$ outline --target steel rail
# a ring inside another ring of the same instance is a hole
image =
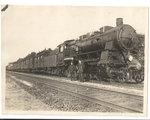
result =
[[[64,84],[70,84],[79,86],[84,87],[90,88],[91,89],[100,90],[104,92],[109,92],[110,93],[111,92],[112,93],[125,95],[130,97],[131,98],[135,99],[136,100],[143,101],[143,96],[133,94],[129,93],[122,92],[120,91],[110,90],[102,88],[97,88],[85,85],[74,84],[70,83],[66,82],[68,83],[64,82],[66,83]],[[47,79],[50,80],[48,79],[53,80],[50,78],[45,78],[42,76],[37,76],[34,74],[19,73],[14,72],[17,74],[20,74],[25,76],[29,76],[33,78],[37,77],[38,78],[42,78]],[[56,82],[64,83],[63,81],[58,81]],[[54,79],[53,81],[55,81]]]
[[[68,89],[63,89],[59,87],[50,85],[51,84],[46,84],[49,86],[53,88],[55,88],[55,89],[68,94],[79,98],[82,99],[86,100],[90,102],[105,106],[106,107],[107,107],[117,110],[121,112],[125,112],[136,113],[134,112],[138,113],[142,113],[142,111],[131,108],[126,107],[114,104],[115,103],[105,101],[101,99],[98,99],[87,96],[82,94],[67,90]]]
[[[87,101],[101,105],[103,105],[103,106],[111,108],[117,110],[121,112],[125,112],[136,113],[134,112],[138,113],[142,113],[142,111],[138,109],[138,110],[131,108],[118,105],[114,104],[115,103],[105,101],[105,100],[93,98],[89,96],[78,93],[74,91],[72,91],[68,89],[68,90],[64,88],[59,83],[59,87],[58,88],[58,83],[53,83],[49,84],[51,83],[45,83],[44,81],[40,82],[42,81],[32,80],[43,84],[61,92],[63,92],[70,95],[77,97],[81,99],[87,100]],[[34,76],[33,78],[35,78]]]

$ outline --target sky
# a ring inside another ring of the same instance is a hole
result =
[[[2,48],[2,59],[4,66],[11,62],[15,61],[26,56],[27,55],[32,52],[38,52],[42,50],[50,48],[55,49],[58,45],[62,43],[66,40],[75,39],[84,34],[95,31],[99,30],[100,27],[106,26],[116,26],[116,18],[122,17],[125,24],[129,24],[134,27],[137,33],[146,34],[148,26],[148,8],[140,7],[100,7],[66,6],[22,6],[10,5],[7,10],[1,13],[1,18]]]

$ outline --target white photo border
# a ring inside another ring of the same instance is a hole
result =
[[[126,6],[137,7],[148,7],[150,6],[150,2],[147,0],[4,0],[0,2],[1,5],[5,4],[20,5],[60,5],[58,6],[64,5],[81,6],[111,6],[115,7],[117,6],[121,6],[128,7]],[[0,102],[0,118],[13,118],[32,119],[36,118],[41,119],[45,119],[49,118],[54,119],[137,119],[150,119],[150,114],[147,115],[147,117],[134,117],[116,116],[58,116],[40,115],[2,115],[2,102]],[[148,109],[147,113],[150,113],[150,107],[149,100],[150,102],[150,97],[148,94]],[[150,92],[150,88],[149,76],[148,78],[148,93]],[[1,41],[0,43],[0,55],[1,53]],[[2,96],[0,96],[0,101],[2,101]],[[0,32],[0,40],[1,38],[1,30]],[[150,74],[150,72],[148,69],[148,75]],[[1,26],[1,19],[0,20],[0,28]],[[150,55],[148,51],[148,53],[148,58]],[[148,67],[149,69],[150,65],[148,63]],[[0,81],[0,85],[2,88],[2,85]],[[2,93],[2,91],[0,88],[0,93]],[[150,45],[149,41],[148,44],[149,42],[148,46]],[[1,60],[0,63],[1,65]],[[1,76],[1,71],[0,74]],[[149,60],[147,61],[149,62]],[[1,17],[1,14],[0,16]]]

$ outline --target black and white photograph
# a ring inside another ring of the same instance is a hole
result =
[[[69,6],[35,5],[16,5],[6,4],[1,6],[1,29],[2,73],[1,72],[2,79],[2,112],[5,114],[35,114],[66,115],[103,115],[140,116],[147,116],[147,85],[148,81],[147,77],[148,35],[148,7],[113,7],[91,6]]]

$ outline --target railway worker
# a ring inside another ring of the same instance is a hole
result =
[[[142,66],[141,65],[137,59],[130,55],[128,56],[129,64],[128,68],[137,68],[135,69],[140,70]]]
[[[128,55],[128,69],[132,68],[130,69],[135,68],[138,70],[140,70],[142,66],[141,65],[137,59],[130,55]],[[131,79],[132,76],[132,72],[130,70],[130,73],[131,75],[128,74],[127,78],[128,76],[128,80],[129,78],[131,81],[132,77]]]
[[[76,67],[75,66],[72,61],[71,64],[69,67],[69,69],[71,77],[71,81],[74,80],[75,80]]]
[[[84,65],[83,61],[79,60],[78,70],[79,78],[80,82],[84,82]]]

